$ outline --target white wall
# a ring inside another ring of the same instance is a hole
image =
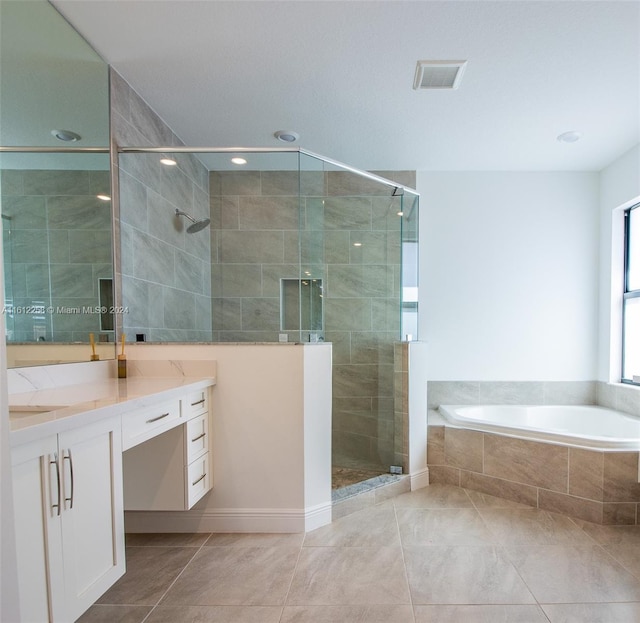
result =
[[[416,189],[420,192],[421,268],[421,316],[420,339],[428,342],[428,380],[574,381],[595,379],[597,363],[598,275],[598,174],[577,172],[418,172]]]
[[[640,201],[640,144],[615,161],[601,172],[600,189],[600,302],[599,325],[598,381],[619,381],[621,366],[621,294],[623,286],[623,209]]]

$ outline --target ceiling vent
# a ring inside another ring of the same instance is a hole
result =
[[[432,61],[424,60],[417,62],[413,88],[416,90],[423,89],[456,89],[459,87],[461,80],[467,61]]]

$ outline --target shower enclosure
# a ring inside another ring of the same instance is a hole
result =
[[[404,466],[405,452],[402,417],[396,403],[403,398],[394,373],[395,345],[402,340],[417,339],[418,201],[411,172],[388,173],[394,180],[360,171],[301,149],[258,149],[130,148],[119,153],[120,213],[122,304],[128,311],[121,320],[124,331],[150,341],[274,342],[331,342],[333,346],[333,462],[337,485],[388,473],[391,465]],[[211,222],[192,231],[174,218],[177,210],[188,214],[199,223]],[[177,166],[162,166],[160,157],[176,160]],[[246,161],[239,165],[232,162],[233,157]]]

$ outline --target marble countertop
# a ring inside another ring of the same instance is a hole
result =
[[[78,427],[96,420],[120,415],[166,400],[182,397],[185,393],[215,385],[215,377],[173,376],[169,377],[140,377],[99,379],[75,384],[33,390],[9,395],[10,437],[12,446],[32,441]]]

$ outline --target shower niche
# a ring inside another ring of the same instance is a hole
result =
[[[322,280],[314,278],[294,279],[284,279],[280,280],[280,308],[281,312],[280,327],[281,331],[300,331],[309,332],[309,341],[319,341],[323,328],[323,312],[322,308],[323,292]]]

